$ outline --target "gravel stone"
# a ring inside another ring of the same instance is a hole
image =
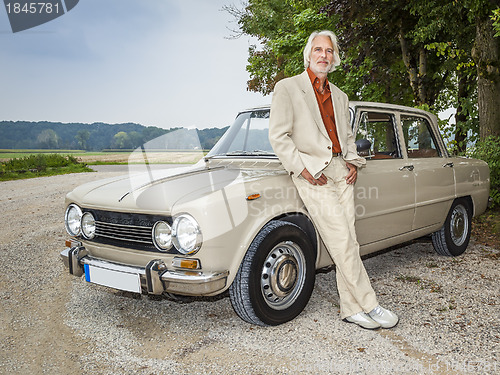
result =
[[[183,303],[137,295],[93,285],[67,274],[59,256],[67,237],[63,222],[65,194],[82,183],[123,174],[122,169],[99,166],[99,172],[48,177],[0,183],[0,322],[0,374],[229,374],[240,373],[265,374],[499,374],[500,323],[499,250],[472,243],[465,254],[457,258],[442,257],[435,253],[428,238],[369,257],[363,260],[381,305],[400,315],[400,323],[391,330],[369,331],[340,321],[335,272],[317,274],[315,288],[309,304],[295,320],[277,327],[260,327],[245,323],[235,315],[227,295]]]

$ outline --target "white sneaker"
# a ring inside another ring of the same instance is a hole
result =
[[[369,317],[375,321],[375,322],[379,323],[382,328],[391,328],[398,324],[399,319],[397,315],[390,311],[384,308],[379,305],[368,313]]]
[[[355,314],[344,319],[343,320],[347,322],[356,324],[363,328],[368,329],[377,329],[381,327],[381,324],[380,324],[374,320],[364,312],[360,312],[360,313]]]

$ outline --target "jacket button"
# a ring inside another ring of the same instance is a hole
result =
[[[326,160],[325,165],[328,165],[328,161],[327,162]]]
[[[291,177],[294,173],[292,170],[290,173],[290,175]]]
[[[331,146],[326,147],[329,149],[327,150],[331,150]]]

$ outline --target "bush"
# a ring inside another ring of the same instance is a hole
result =
[[[0,163],[0,179],[1,181],[13,179],[26,178],[51,175],[69,173],[74,173],[92,171],[85,164],[81,163],[74,157],[70,155],[66,156],[59,154],[33,154],[20,158],[16,158]]]
[[[490,170],[490,196],[493,201],[493,207],[500,206],[500,136],[490,136],[485,139],[478,142],[471,154],[474,158],[483,160],[488,163]]]

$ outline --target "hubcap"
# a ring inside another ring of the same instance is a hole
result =
[[[270,252],[264,262],[261,274],[261,291],[267,304],[272,308],[280,310],[288,308],[296,300],[300,293],[304,284],[306,274],[305,263],[305,258],[301,249],[298,245],[290,241],[284,241],[275,246]]]
[[[464,243],[466,239],[468,234],[469,220],[466,208],[462,205],[458,205],[453,210],[450,222],[450,232],[452,240],[456,246],[460,246]]]

